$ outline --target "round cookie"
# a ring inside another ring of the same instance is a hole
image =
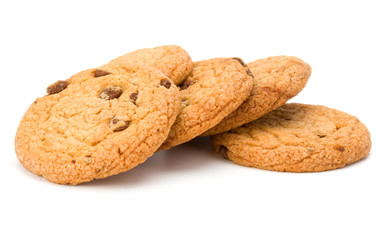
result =
[[[213,59],[195,62],[191,74],[179,86],[182,99],[181,109],[167,139],[160,149],[168,149],[174,146],[187,142],[215,125],[231,112],[235,110],[249,95],[252,88],[253,80],[252,75],[240,58],[216,58]]]
[[[369,132],[365,125],[355,117],[340,111],[317,105],[310,105],[291,103],[283,106],[269,113],[257,120],[225,133],[218,134],[211,137],[213,149],[223,157],[241,165],[275,171],[302,172],[314,172],[330,170],[343,167],[368,156],[371,146],[371,141]]]
[[[188,53],[182,48],[178,46],[174,45],[166,45],[153,48],[140,49],[111,60],[107,65],[123,66],[128,63],[133,64],[144,64],[157,69],[164,73],[168,77],[173,80],[176,85],[182,82],[191,72],[193,63]]]
[[[66,81],[58,81],[47,88],[48,95],[37,99],[28,109],[21,121],[16,134],[15,143],[16,154],[23,166],[35,174],[40,175],[53,182],[61,184],[76,184],[110,176],[126,171],[143,162],[154,153],[166,138],[173,123],[178,113],[181,102],[178,89],[171,80],[159,71],[146,66],[128,65],[118,73],[111,73],[98,69],[91,69],[80,72]]]
[[[306,63],[297,57],[283,56],[277,56],[275,57],[269,57],[265,59],[260,59],[247,64],[254,76],[254,85],[250,95],[240,107],[226,117],[218,124],[204,133],[204,136],[217,134],[240,126],[257,119],[287,102],[290,99],[298,94],[305,86],[311,74],[311,67]]]

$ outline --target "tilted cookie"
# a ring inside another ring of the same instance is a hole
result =
[[[188,53],[182,48],[178,46],[174,45],[166,45],[153,48],[140,49],[135,51],[119,57],[110,61],[107,65],[117,65],[118,67],[123,66],[128,63],[133,64],[144,64],[157,69],[164,73],[168,77],[173,80],[176,85],[182,82],[191,72],[193,63]]]
[[[290,99],[298,94],[305,86],[311,74],[311,67],[306,63],[297,57],[281,56],[277,56],[275,57],[269,57],[265,59],[260,59],[247,64],[254,76],[254,85],[250,95],[241,106],[225,118],[217,125],[203,134],[204,136],[212,135],[227,131],[257,119],[287,102]]]
[[[181,102],[178,89],[171,80],[159,71],[146,66],[132,65],[127,64],[125,68],[113,73],[98,69],[91,69],[80,72],[66,81],[58,81],[47,88],[48,95],[37,99],[28,109],[21,121],[16,135],[15,144],[16,153],[23,166],[35,174],[40,175],[53,182],[63,184],[76,184],[110,176],[126,171],[143,162],[154,153],[166,138],[179,110]]]
[[[257,120],[235,129],[211,137],[214,150],[227,159],[241,165],[276,171],[301,172],[316,172],[340,168],[366,157],[369,153],[371,145],[370,135],[367,127],[355,117],[340,111],[317,105],[293,104],[285,104],[285,105],[269,113]]]
[[[168,149],[172,147],[188,141],[204,132],[215,125],[231,112],[235,110],[249,95],[252,88],[253,78],[249,70],[239,58],[217,58],[213,59],[195,62],[191,74],[180,86],[180,91],[182,99],[182,103],[180,111],[167,139],[160,149]]]

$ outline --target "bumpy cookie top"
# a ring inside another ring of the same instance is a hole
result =
[[[224,157],[242,165],[277,171],[306,172],[321,171],[339,168],[366,157],[370,150],[371,144],[370,135],[366,127],[355,117],[340,111],[321,106],[300,104],[285,104],[285,105],[269,113],[257,120],[225,133],[212,136],[212,142],[214,149]]]
[[[311,67],[306,63],[297,57],[281,56],[274,57],[269,57],[265,59],[260,59],[247,64],[254,76],[254,85],[250,95],[238,109],[230,114],[214,127],[203,134],[204,135],[212,135],[227,131],[240,126],[244,124],[257,119],[267,113],[286,103],[289,99],[297,95],[305,86],[311,74]]]
[[[166,45],[153,48],[140,49],[135,51],[119,57],[110,61],[107,65],[117,65],[121,66],[127,63],[140,64],[144,64],[157,69],[164,73],[168,77],[173,80],[176,85],[182,82],[190,73],[192,69],[192,61],[188,53],[182,48],[178,46],[174,45]]]
[[[16,153],[21,163],[29,170],[54,182],[64,184],[76,184],[116,174],[132,168],[146,160],[160,145],[165,139],[177,115],[180,105],[179,91],[170,79],[157,70],[145,66],[127,65],[117,71],[109,72],[104,69],[90,69],[81,72],[64,81],[58,81],[47,88],[48,95],[37,99],[30,107],[22,119],[17,132],[15,142]]]
[[[175,123],[172,127],[168,138],[160,149],[168,149],[172,147],[185,142],[199,135],[219,122],[226,116],[237,108],[249,95],[252,87],[253,79],[252,75],[240,58],[216,58],[213,59],[195,62],[191,74],[184,82],[180,84],[180,91],[182,98],[182,103],[180,113],[177,118]]]

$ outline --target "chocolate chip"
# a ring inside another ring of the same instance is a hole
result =
[[[112,73],[102,70],[96,69],[94,72],[94,77],[100,77],[105,76],[110,74]]]
[[[341,151],[339,152],[344,152],[345,150],[346,149],[342,146],[336,146],[336,148],[335,146],[336,150]]]
[[[99,96],[100,98],[105,100],[109,100],[117,98],[119,98],[123,91],[120,87],[116,86],[107,86],[100,92]]]
[[[131,93],[130,96],[131,101],[135,104],[136,104],[136,101],[138,96],[138,92],[133,92],[135,93]]]
[[[222,145],[219,147],[219,154],[225,159],[229,159],[229,158],[227,154],[228,150],[227,147],[226,147]]]
[[[110,128],[114,129],[113,130],[113,132],[117,132],[125,130],[129,126],[130,122],[128,121],[121,120],[116,118],[115,118],[111,119],[109,126],[110,124]]]
[[[164,80],[161,80],[160,85],[161,85],[167,88],[168,90],[170,88],[172,84],[171,83],[171,82],[166,79],[162,79]]]
[[[126,123],[124,125],[117,128],[113,130],[113,132],[117,132],[125,130],[127,127],[128,129],[129,123],[129,121],[125,121],[124,123]]]
[[[66,81],[59,80],[61,81],[58,81],[54,83],[47,87],[47,93],[50,94],[54,94],[58,93],[62,91],[66,88],[67,88],[67,84],[68,85]]]
[[[327,136],[324,134],[319,134],[317,135],[319,138],[323,138]]]
[[[246,73],[253,78],[254,78],[254,76],[252,72],[251,73],[250,69],[247,69]]]
[[[247,67],[247,66],[241,58],[235,57],[231,59],[233,59],[239,61],[243,67]]]
[[[72,163],[75,164],[77,162],[74,160],[72,160]]]
[[[253,78],[254,78],[254,76],[252,72],[248,69],[247,66],[241,58],[235,57],[233,58],[231,58],[240,62],[242,66],[247,68],[246,72],[247,74]]]
[[[184,90],[188,88],[190,86],[194,84],[195,83],[191,80],[186,80],[180,84],[180,90]]]

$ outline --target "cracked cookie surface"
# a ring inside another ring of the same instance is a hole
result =
[[[254,76],[254,85],[250,95],[240,107],[226,117],[218,124],[203,134],[204,136],[217,134],[240,126],[257,119],[287,102],[290,99],[298,94],[305,86],[311,74],[311,67],[299,58],[290,56],[275,56],[257,60],[247,64]]]
[[[128,63],[133,64],[144,64],[159,70],[171,79],[177,85],[183,81],[191,72],[193,63],[188,53],[182,48],[178,46],[174,45],[166,45],[153,48],[140,49],[127,54],[121,56],[110,61],[107,65],[114,65],[118,67],[123,66]]]
[[[194,63],[191,74],[179,85],[182,102],[180,111],[167,139],[161,147],[161,149],[168,149],[172,147],[188,141],[214,126],[226,116],[237,108],[249,95],[252,88],[253,80],[252,75],[240,58],[215,58]]]
[[[144,66],[126,64],[124,68],[118,69],[114,68],[94,69],[85,70],[64,81],[58,81],[47,88],[48,95],[38,98],[29,108],[21,120],[15,139],[15,148],[18,157],[23,166],[35,174],[40,175],[53,182],[63,184],[76,184],[110,176],[126,171],[143,162],[154,153],[166,138],[179,110],[181,102],[178,89],[169,78],[157,70]]]
[[[301,172],[314,172],[330,170],[343,167],[368,156],[371,146],[371,141],[369,132],[365,125],[355,117],[340,111],[317,105],[293,104],[286,104],[267,114],[259,119],[227,132],[212,136],[211,139],[214,150],[223,157],[241,165],[276,171]]]

